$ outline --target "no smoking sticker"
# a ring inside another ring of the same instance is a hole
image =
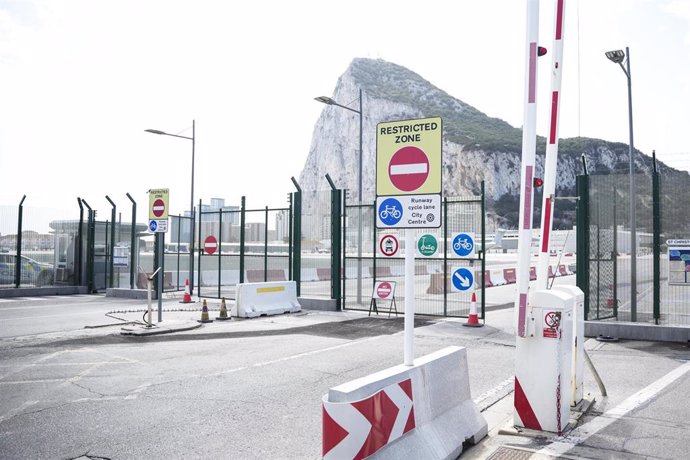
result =
[[[558,338],[561,318],[561,312],[550,311],[545,313],[544,318],[543,333],[543,337],[548,338]]]

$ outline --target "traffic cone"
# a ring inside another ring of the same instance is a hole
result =
[[[481,327],[484,325],[479,323],[478,318],[476,304],[476,295],[473,291],[471,298],[470,309],[470,313],[467,322],[463,324],[463,326],[472,327]]]
[[[204,323],[209,323],[214,321],[210,318],[209,320],[209,316],[206,299],[204,299],[202,308],[201,319],[197,322]]]
[[[227,316],[227,311],[226,304],[224,296],[221,301],[220,310],[219,316],[215,318],[222,321],[227,320],[231,319]]]
[[[185,290],[182,301],[179,302],[181,303],[193,303],[190,293],[189,285],[189,281],[190,280],[186,279],[185,286]]]

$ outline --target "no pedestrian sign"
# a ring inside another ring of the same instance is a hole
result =
[[[376,194],[388,196],[415,194],[441,194],[442,142],[442,121],[440,117],[429,118],[379,123],[377,127],[377,137]]]

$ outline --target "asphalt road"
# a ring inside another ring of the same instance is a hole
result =
[[[319,459],[321,451],[321,397],[332,387],[403,362],[403,318],[369,317],[359,312],[332,313],[308,311],[299,314],[212,323],[187,332],[145,337],[122,336],[117,326],[83,329],[114,322],[104,312],[145,307],[142,302],[95,296],[2,300],[0,307],[0,459],[69,459],[83,457],[121,459],[158,458]],[[590,339],[585,344],[607,387],[608,397],[602,397],[590,373],[585,374],[585,391],[595,404],[580,424],[589,430],[563,439],[547,434],[540,437],[506,436],[498,433],[512,418],[512,377],[514,373],[514,341],[511,309],[489,311],[485,328],[462,328],[463,320],[417,317],[414,354],[419,357],[451,345],[467,347],[471,392],[490,424],[491,435],[462,455],[467,458],[486,458],[499,449],[514,448],[533,453],[534,458],[555,458],[559,455],[584,458],[685,458],[690,447],[689,432],[690,349],[687,344],[661,344],[645,342],[604,343]],[[165,311],[164,322],[197,319],[198,313]],[[130,320],[140,319],[141,313],[115,315]],[[166,310],[179,308],[177,301],[166,301]]]

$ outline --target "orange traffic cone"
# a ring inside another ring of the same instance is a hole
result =
[[[222,321],[226,320],[230,319],[227,314],[227,309],[226,304],[225,297],[222,297],[222,298],[220,306],[219,316],[215,318]]]
[[[182,301],[179,302],[181,303],[193,303],[192,299],[190,294],[189,281],[190,280],[186,279],[185,286],[185,290]]]
[[[213,320],[209,318],[209,316],[207,304],[206,299],[203,299],[203,303],[202,307],[201,318],[198,322],[203,323],[208,323],[213,322]]]
[[[467,322],[463,324],[463,326],[472,327],[481,327],[484,325],[479,323],[478,318],[476,304],[476,295],[473,291],[471,298],[470,309],[470,313]]]

